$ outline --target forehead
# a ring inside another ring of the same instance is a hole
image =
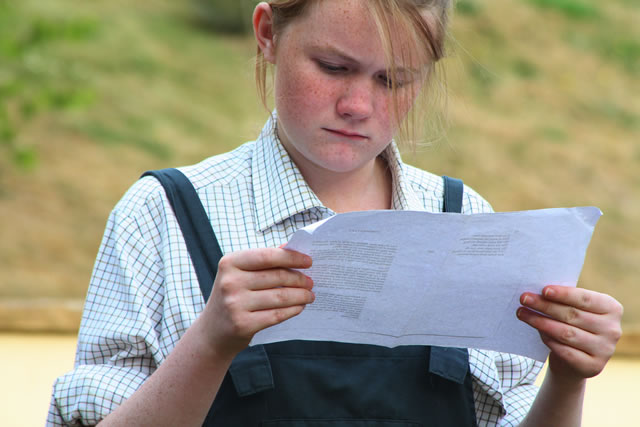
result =
[[[360,0],[320,0],[312,3],[303,15],[291,22],[285,31],[289,36],[317,42],[328,42],[342,40],[345,44],[356,43],[365,38],[370,39],[374,36],[378,37],[375,23],[364,1]]]
[[[320,47],[335,48],[362,62],[381,62],[386,63],[385,45],[367,0],[320,0],[314,2],[302,16],[293,20],[285,29],[281,36],[289,39],[303,48],[311,44]],[[393,23],[394,19],[389,16],[391,40],[391,45],[395,47],[392,55],[397,65],[404,66],[418,67],[426,62],[426,58],[419,52],[411,52],[409,48],[412,44],[406,29],[402,30],[400,26]],[[408,59],[412,57],[416,60]]]

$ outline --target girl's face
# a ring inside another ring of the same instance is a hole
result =
[[[275,39],[275,54],[271,59],[275,64],[275,100],[278,113],[278,137],[303,173],[346,173],[355,172],[372,165],[375,159],[389,144],[399,124],[390,113],[393,106],[390,79],[395,79],[398,87],[400,117],[404,118],[420,89],[423,64],[405,64],[398,61],[396,76],[388,76],[385,55],[375,23],[362,0],[324,0],[314,5],[301,17],[294,19]],[[402,39],[396,36],[393,44],[402,43]]]

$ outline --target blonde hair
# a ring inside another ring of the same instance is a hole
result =
[[[425,55],[428,57],[427,68],[423,75],[424,83],[432,88],[444,89],[445,85],[439,85],[434,75],[438,61],[444,57],[444,49],[448,16],[451,0],[367,0],[366,3],[376,24],[385,52],[388,73],[393,76],[396,72],[398,59],[403,63],[413,63]],[[430,90],[424,88],[398,128],[397,137],[401,142],[405,142],[414,147],[419,135],[427,130],[423,116],[426,110],[446,98],[442,93],[434,93]],[[273,0],[269,2],[273,12],[273,23],[272,30],[274,35],[279,35],[291,21],[304,15],[312,4],[324,0]],[[255,74],[258,93],[267,110],[267,100],[269,93],[267,86],[267,76],[268,64],[258,46],[257,53]],[[391,113],[395,118],[399,119],[403,99],[395,80],[391,78],[392,104]],[[408,36],[399,47],[395,45],[393,35],[399,31]],[[405,91],[403,96],[409,96]]]

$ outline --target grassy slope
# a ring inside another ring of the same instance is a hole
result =
[[[132,3],[119,0],[86,2],[25,0],[18,2],[0,0],[0,236],[0,297],[58,296],[83,298],[107,214],[128,186],[146,169],[190,163],[231,148],[255,136],[266,115],[256,100],[251,71],[252,42],[248,40],[213,35],[195,25],[185,5],[159,0]],[[445,140],[406,156],[408,161],[437,173],[459,176],[488,198],[498,211],[595,204],[605,212],[589,250],[580,285],[611,293],[626,304],[625,322],[640,325],[640,301],[633,296],[640,270],[640,173],[640,28],[640,8],[636,0],[601,2],[582,0],[461,1],[453,27],[455,51],[447,61],[451,127]]]

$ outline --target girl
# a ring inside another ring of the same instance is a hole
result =
[[[372,209],[442,210],[442,179],[402,163],[392,138],[396,135],[412,138],[416,101],[442,55],[448,4],[446,0],[281,0],[257,5],[252,19],[258,47],[258,84],[264,100],[266,64],[274,64],[275,109],[258,139],[233,151],[183,169],[195,187],[224,250],[211,296],[205,305],[179,227],[161,186],[152,178],[143,178],[123,197],[110,216],[90,286],[81,327],[75,370],[56,381],[49,417],[50,425],[76,424],[131,425],[312,426],[521,425],[579,426],[586,378],[599,374],[612,354],[620,333],[621,305],[611,297],[582,289],[548,286],[541,295],[523,294],[518,317],[538,330],[551,351],[548,374],[539,393],[533,384],[541,364],[519,356],[472,349],[451,352],[451,356],[436,360],[431,348],[414,346],[393,349],[335,343],[287,342],[246,350],[254,333],[297,315],[314,299],[312,280],[296,270],[310,267],[310,257],[279,248],[299,228],[339,212]],[[490,212],[490,206],[471,189],[465,188],[462,213]]]

